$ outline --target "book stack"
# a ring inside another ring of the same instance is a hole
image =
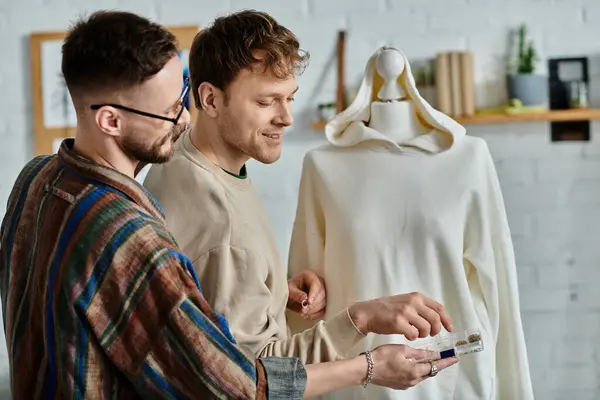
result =
[[[436,103],[436,108],[443,113],[452,116],[472,116],[475,112],[475,95],[474,72],[473,57],[472,53],[465,51],[447,51],[438,53],[435,60]]]

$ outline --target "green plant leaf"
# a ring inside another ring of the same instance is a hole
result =
[[[538,58],[533,41],[526,39],[527,29],[524,23],[519,26],[518,31],[517,59],[516,63],[517,67],[517,73],[525,74],[534,72]]]

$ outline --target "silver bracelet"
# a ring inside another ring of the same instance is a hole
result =
[[[374,364],[370,351],[366,351],[362,353],[359,354],[361,355],[365,355],[368,363],[367,377],[363,383],[363,387],[366,389],[369,384],[371,384],[372,378],[373,376]]]

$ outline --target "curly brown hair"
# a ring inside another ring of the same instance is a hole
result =
[[[136,14],[120,11],[96,11],[87,18],[78,20],[70,29],[62,45],[62,72],[67,86],[72,96],[80,93],[101,90],[128,88],[142,83],[160,71],[171,58],[177,55],[178,45],[175,36],[162,26]]]
[[[199,85],[204,82],[210,83],[224,92],[240,71],[248,67],[263,66],[263,71],[270,70],[278,79],[284,79],[292,75],[298,75],[302,73],[307,65],[310,56],[307,51],[300,49],[297,37],[288,29],[278,23],[273,17],[266,13],[254,10],[243,10],[238,12],[217,18],[210,27],[201,30],[196,36],[191,47],[189,57],[189,65],[190,77],[196,108],[201,109],[201,104],[198,92]]]

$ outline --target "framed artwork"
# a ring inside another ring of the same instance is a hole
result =
[[[55,153],[63,139],[75,136],[76,118],[73,106],[61,72],[61,46],[67,32],[47,32],[30,34],[30,49],[32,92],[33,106],[35,155]],[[189,76],[188,67],[189,51],[194,38],[200,29],[200,26],[177,26],[166,28],[176,36],[180,46],[180,57],[184,66],[183,76]],[[196,110],[192,105],[190,94],[186,106],[191,113],[192,122],[195,118]]]

